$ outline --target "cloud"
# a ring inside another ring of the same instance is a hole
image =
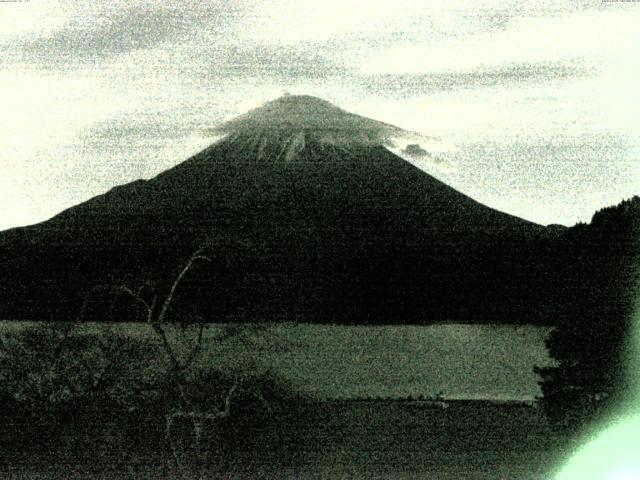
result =
[[[209,59],[203,79],[212,82],[218,79],[240,79],[246,81],[270,82],[285,87],[312,82],[347,84],[360,91],[398,98],[410,98],[434,93],[485,88],[507,87],[554,82],[595,75],[599,73],[598,69],[578,59],[558,61],[544,61],[535,63],[521,62],[477,67],[469,70],[443,71],[434,70],[421,73],[373,73],[361,72],[354,63],[349,61],[349,49],[356,46],[346,44],[342,46],[342,52],[335,52],[339,48],[333,41],[325,42],[310,42],[284,46],[235,44],[229,45],[216,45],[214,49],[195,53],[198,58]]]
[[[50,214],[54,197],[60,209],[108,186],[155,173],[160,168],[182,160],[200,141],[185,130],[198,131],[280,94],[284,90],[323,97],[350,111],[438,137],[457,145],[469,141],[516,143],[495,155],[523,166],[520,179],[539,166],[538,152],[524,151],[518,142],[524,139],[548,144],[551,137],[616,132],[637,139],[640,110],[636,85],[640,71],[634,59],[640,45],[637,26],[640,11],[635,5],[591,0],[537,2],[466,0],[456,2],[411,0],[300,2],[292,0],[218,0],[209,3],[198,0],[150,0],[97,2],[85,0],[42,0],[0,4],[0,101],[0,160],[6,185],[20,185],[20,189],[0,188],[6,209],[32,219],[25,206]],[[617,201],[605,193],[617,191],[606,168],[595,167],[584,174],[603,180],[600,194],[583,190],[569,168],[561,168],[555,185],[564,185],[556,203],[572,205],[560,211],[545,204],[517,204],[515,193],[499,198],[474,190],[507,211],[532,218],[570,219],[579,202],[592,208],[596,203]],[[458,176],[470,171],[470,182],[458,186],[469,191],[486,172],[476,158],[463,159],[418,140],[409,141],[459,167]],[[605,138],[599,159],[617,172],[638,168],[635,156],[611,162]],[[96,177],[96,162],[102,164],[99,183],[88,190],[86,177]],[[638,175],[626,175],[623,179],[627,189],[638,189]],[[492,172],[485,184],[499,184],[500,172]],[[518,188],[531,192],[541,187],[522,181]],[[19,191],[28,191],[35,202],[24,202]],[[477,151],[475,156],[483,159],[487,152]],[[441,166],[427,160],[433,171]],[[5,224],[20,220],[13,216]]]
[[[403,150],[404,154],[412,157],[419,158],[430,157],[431,155],[418,144],[408,144]]]
[[[198,125],[193,125],[172,121],[162,121],[156,116],[150,115],[146,117],[122,118],[114,118],[96,123],[83,132],[83,145],[98,148],[109,148],[109,145],[134,142],[141,139],[154,142],[158,140],[169,141],[183,138],[191,134],[197,129]]]
[[[457,172],[457,166],[452,160],[451,153],[456,151],[457,147],[434,137],[420,136],[415,135],[411,137],[395,137],[387,139],[385,143],[385,147],[400,157],[417,167],[431,174],[451,174]]]
[[[89,63],[126,52],[149,48],[162,43],[193,42],[196,51],[205,50],[212,42],[245,45],[247,55],[252,46],[263,46],[269,55],[277,57],[279,48],[284,47],[282,57],[286,56],[286,48],[315,43],[314,47],[329,47],[333,57],[348,57],[357,62],[371,53],[384,55],[388,49],[392,60],[398,59],[393,49],[410,46],[428,53],[443,42],[472,40],[482,46],[487,38],[504,32],[516,40],[516,50],[522,47],[522,39],[531,33],[531,24],[549,25],[549,17],[557,17],[586,10],[603,9],[602,2],[581,0],[570,5],[559,1],[546,1],[536,7],[513,1],[461,1],[453,8],[445,1],[422,2],[416,0],[367,2],[363,0],[348,2],[333,0],[300,3],[289,0],[275,0],[268,2],[257,0],[202,2],[198,0],[169,0],[162,2],[139,0],[135,5],[123,0],[104,2],[44,0],[27,5],[2,7],[4,16],[0,20],[0,45],[14,60],[50,66],[73,63]],[[539,42],[546,46],[549,42],[549,35],[541,35]],[[282,70],[287,62],[276,60]],[[517,31],[524,28],[526,34],[518,36]],[[253,57],[261,57],[257,47]],[[299,63],[299,59],[293,59],[292,65]],[[581,36],[587,32],[578,30]]]
[[[111,176],[119,176],[118,183],[122,183],[130,179],[149,178],[185,159],[206,147],[212,142],[211,138],[201,133],[201,125],[193,118],[167,119],[163,121],[156,115],[147,115],[140,117],[123,116],[105,121],[97,122],[83,131],[78,142],[78,148],[83,165],[79,165],[79,171],[90,163],[102,165],[113,171]],[[102,185],[106,190],[113,178]]]
[[[176,11],[160,8],[141,10],[130,8],[99,19],[84,18],[69,24],[63,28],[44,36],[26,40],[14,46],[20,53],[20,57],[25,61],[49,65],[57,65],[73,63],[92,63],[119,54],[152,47],[169,39],[174,39],[185,32],[188,26],[183,15]]]
[[[80,1],[74,2],[59,2],[65,7],[59,6],[53,18],[57,20],[51,28],[40,26],[39,31],[30,31],[28,35],[0,35],[0,46],[8,52],[4,59],[17,63],[25,63],[50,67],[94,63],[122,54],[156,47],[163,44],[169,49],[180,43],[190,43],[199,33],[207,32],[209,41],[214,35],[232,37],[243,17],[238,14],[237,2],[223,0],[208,4],[196,0],[159,2],[140,0],[135,4],[120,0],[115,0],[109,3]]]
[[[303,43],[296,45],[285,45],[281,46],[269,45],[242,45],[234,44],[218,49],[218,54],[214,58],[208,73],[212,77],[269,78],[276,80],[325,79],[335,75],[340,66],[331,56],[323,52],[323,46],[309,43]]]
[[[21,37],[30,37],[39,36],[56,30],[63,27],[67,20],[65,16],[60,14],[61,6],[61,0],[40,0],[36,2],[2,2],[0,13],[0,44],[3,40],[18,39]]]
[[[362,73],[375,74],[418,74],[436,71],[467,71],[517,63],[532,64],[587,60],[591,63],[597,63],[607,57],[615,46],[623,46],[623,37],[629,33],[629,22],[637,21],[637,13],[614,10],[601,12],[594,10],[571,12],[560,10],[550,10],[541,15],[525,11],[505,22],[502,30],[461,31],[461,35],[448,35],[444,38],[434,38],[430,35],[419,35],[421,29],[407,30],[405,34],[382,49],[374,49],[358,63]],[[467,12],[471,17],[477,13]],[[462,22],[468,21],[463,15]]]
[[[578,77],[597,74],[597,70],[589,69],[577,62],[542,62],[538,63],[518,63],[480,68],[467,71],[447,71],[423,73],[387,74],[364,74],[356,77],[356,81],[364,88],[374,90],[383,94],[405,97],[464,89],[472,89],[521,85],[566,80]]]

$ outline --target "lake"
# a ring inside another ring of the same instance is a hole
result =
[[[389,397],[429,396],[440,393],[449,398],[531,400],[541,393],[532,367],[552,365],[544,344],[550,328],[532,326],[441,324],[426,326],[336,326],[283,323],[269,326],[253,335],[256,341],[252,344],[230,342],[220,345],[214,340],[218,327],[210,326],[206,338],[208,346],[203,353],[203,361],[234,369],[255,365],[261,369],[269,368],[282,375],[301,390],[320,398]],[[110,327],[134,336],[152,334],[146,324],[111,324]],[[2,330],[21,328],[29,323],[2,321],[0,326]],[[90,324],[82,328],[96,328]]]

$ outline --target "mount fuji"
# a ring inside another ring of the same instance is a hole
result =
[[[140,180],[121,186],[64,211],[44,223],[0,233],[1,291],[0,317],[15,319],[72,319],[87,296],[96,285],[126,285],[145,293],[166,289],[179,266],[196,251],[205,248],[214,262],[194,268],[181,288],[172,311],[175,319],[197,317],[206,321],[300,321],[336,323],[529,322],[539,312],[540,270],[530,259],[545,239],[561,235],[562,229],[544,227],[489,208],[450,187],[391,152],[387,147],[391,138],[417,136],[400,128],[347,112],[317,97],[286,95],[210,130],[223,138],[187,160],[149,180]],[[114,302],[96,295],[85,315],[88,319],[141,320],[131,305],[114,306]]]

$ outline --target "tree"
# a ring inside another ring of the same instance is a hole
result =
[[[622,401],[628,386],[629,376],[625,369],[632,325],[633,309],[638,283],[638,261],[640,257],[640,197],[634,197],[614,207],[610,207],[597,212],[589,225],[580,224],[568,230],[555,244],[554,258],[547,262],[557,276],[560,301],[554,307],[558,322],[546,343],[550,355],[557,363],[556,367],[536,368],[543,395],[541,402],[552,424],[558,428],[572,430],[579,429],[607,412],[610,407]]]
[[[82,317],[90,302],[92,292],[109,292],[112,296],[109,309],[116,308],[118,298],[123,295],[131,300],[129,307],[135,306],[143,313],[145,321],[160,341],[162,349],[169,362],[169,369],[167,377],[167,387],[177,389],[178,401],[165,415],[165,437],[172,454],[174,465],[189,475],[201,475],[208,463],[210,450],[204,443],[205,434],[218,428],[219,424],[230,416],[232,400],[242,391],[259,399],[266,410],[270,411],[271,407],[261,393],[246,382],[236,381],[227,386],[220,405],[215,405],[215,401],[204,402],[194,401],[192,391],[194,364],[203,347],[207,323],[200,315],[189,312],[179,321],[169,321],[170,312],[181,288],[197,265],[203,263],[212,264],[213,260],[204,247],[198,250],[178,269],[173,281],[169,283],[165,293],[160,294],[161,288],[150,286],[147,281],[135,290],[125,285],[102,285],[92,288],[85,297],[78,319]],[[221,342],[234,338],[240,338],[263,328],[256,325],[226,325],[214,340]],[[191,441],[181,442],[175,427],[179,425],[188,425],[191,433]],[[172,326],[182,338],[179,342],[173,341],[169,331]],[[200,383],[210,383],[220,381],[215,378],[199,379]],[[187,345],[183,352],[179,347]]]

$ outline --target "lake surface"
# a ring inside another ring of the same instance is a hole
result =
[[[365,397],[369,396],[402,397],[443,393],[445,397],[462,398],[532,399],[540,393],[533,367],[551,365],[544,342],[550,331],[546,328],[523,326],[434,325],[425,327],[409,326],[355,327],[319,326],[287,326],[277,327],[294,346],[290,351],[273,356],[274,366],[292,381],[309,391],[326,397]]]
[[[441,394],[454,398],[531,400],[540,393],[533,367],[553,364],[544,344],[550,328],[529,326],[441,324],[426,326],[334,326],[285,323],[271,326],[261,332],[255,344],[234,343],[219,345],[214,340],[217,327],[211,326],[208,330],[209,346],[204,353],[206,361],[220,363],[220,367],[244,368],[253,365],[274,370],[302,390],[322,398],[383,397],[402,397]],[[131,335],[151,335],[149,327],[144,324],[116,324],[109,328],[120,329]],[[27,323],[0,322],[1,331],[24,327]]]

